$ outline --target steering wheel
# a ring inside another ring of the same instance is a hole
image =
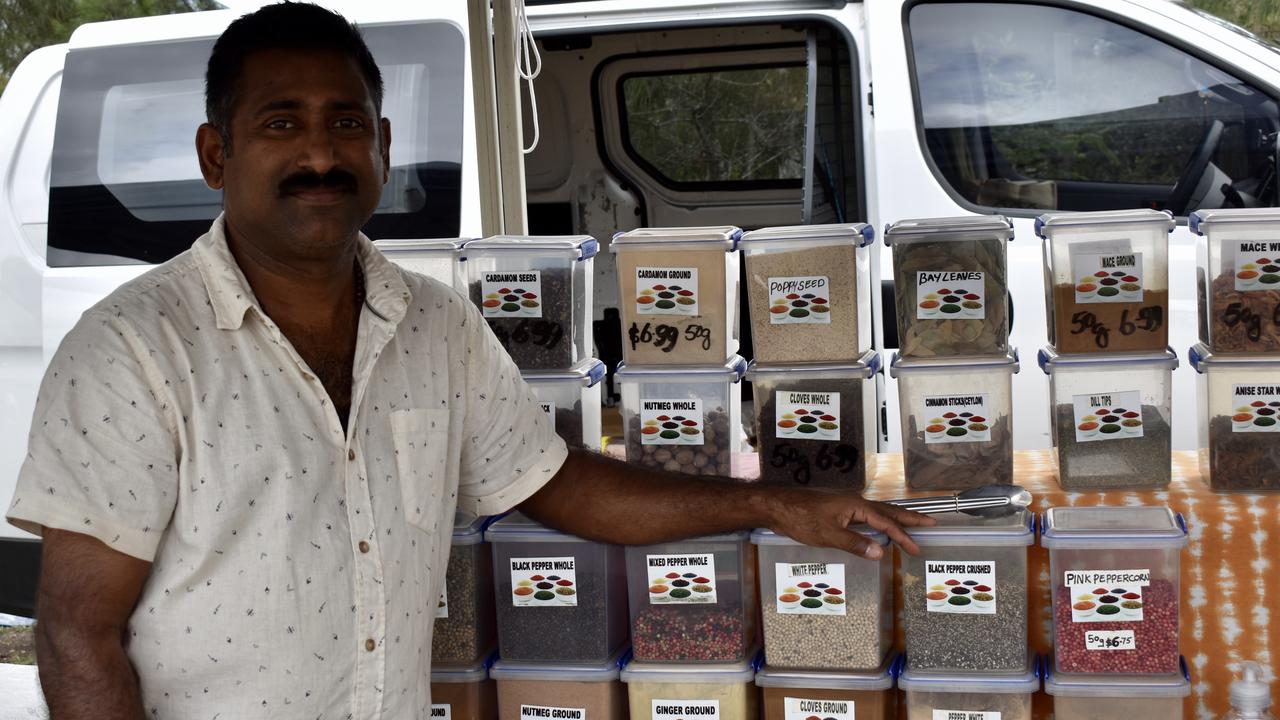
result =
[[[1169,196],[1166,207],[1177,216],[1186,215],[1192,196],[1220,143],[1225,129],[1225,124],[1220,120],[1214,119],[1202,137],[1199,144],[1189,159]]]

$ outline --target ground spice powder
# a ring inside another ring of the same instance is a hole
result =
[[[819,245],[805,250],[764,252],[747,256],[747,288],[755,361],[762,363],[775,363],[856,361],[865,348],[859,348],[858,303],[856,269],[856,247],[851,244]],[[808,302],[810,307],[828,307],[821,312],[829,316],[829,323],[774,323],[769,284],[771,278],[824,276],[829,281],[824,295],[794,302]],[[816,300],[826,301],[814,306]]]

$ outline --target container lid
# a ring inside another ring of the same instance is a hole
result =
[[[530,384],[572,382],[579,383],[584,387],[589,388],[594,386],[606,376],[606,367],[601,360],[593,358],[587,358],[580,361],[568,370],[558,371],[528,371],[523,373],[524,380]]]
[[[497,658],[497,653],[495,652],[484,658],[474,663],[462,665],[456,665],[432,662],[431,671],[431,683],[474,683],[486,680],[489,676],[491,667]]]
[[[1045,660],[1044,688],[1047,695],[1064,697],[1137,698],[1180,698],[1189,696],[1191,688],[1189,671],[1185,659],[1180,656],[1180,672],[1162,675],[1088,674],[1058,674],[1053,672],[1053,655]]]
[[[851,223],[846,224],[806,225],[771,227],[748,232],[742,235],[740,243],[743,249],[752,244],[767,244],[771,242],[804,241],[814,242],[827,241],[841,241],[861,247],[869,246],[875,239],[875,228],[865,223]]]
[[[1211,209],[1197,210],[1189,214],[1188,223],[1190,230],[1197,235],[1203,235],[1218,225],[1228,225],[1271,224],[1280,223],[1280,208],[1248,208],[1246,209]]]
[[[751,683],[762,661],[762,654],[753,649],[748,655],[748,659],[735,663],[708,663],[686,664],[629,661],[621,671],[620,677],[623,682],[647,682],[681,684],[740,684]]]
[[[1001,517],[983,518],[955,512],[932,515],[937,522],[934,526],[908,527],[904,529],[919,546],[965,546],[969,547],[1002,546],[1030,546],[1034,540],[1034,514],[1022,507],[1016,513]]]
[[[1247,370],[1251,369],[1280,371],[1280,355],[1269,353],[1256,353],[1244,355],[1222,356],[1215,355],[1202,343],[1197,343],[1188,350],[1188,361],[1197,372],[1202,374],[1208,370],[1218,368],[1236,370]]]
[[[1271,702],[1269,685],[1264,681],[1261,667],[1257,662],[1247,661],[1241,664],[1240,676],[1231,683],[1229,693],[1231,704],[1234,710],[1242,714],[1251,712],[1259,716],[1270,707]]]
[[[484,539],[490,542],[575,542],[588,543],[593,542],[539,524],[521,513],[513,512],[490,525],[484,532]]]
[[[469,242],[469,238],[428,238],[426,239],[381,239],[373,241],[376,248],[385,253],[420,253],[433,254],[456,253],[465,243]]]
[[[1029,653],[1027,664],[1028,671],[1018,674],[974,674],[915,671],[905,667],[898,679],[898,687],[904,690],[936,693],[993,694],[1010,694],[1033,693],[1040,689],[1041,668],[1037,657]]]
[[[1127,225],[1147,223],[1159,225],[1165,229],[1167,233],[1171,233],[1176,225],[1171,212],[1166,210],[1160,211],[1149,209],[1124,210],[1093,212],[1053,212],[1040,215],[1035,222],[1035,233],[1043,239],[1054,231],[1069,227],[1080,228],[1089,228],[1108,225]]]
[[[1004,240],[1012,240],[1014,236],[1012,222],[1002,215],[974,215],[956,217],[902,220],[886,226],[884,237],[885,246],[891,246],[894,242],[924,240],[948,240],[947,235],[960,234],[989,234]]]
[[[766,665],[760,668],[755,677],[755,684],[760,687],[860,691],[878,691],[893,688],[899,668],[897,662],[898,654],[891,651],[879,668],[861,672],[807,671],[776,668]]]
[[[615,378],[620,381],[669,382],[707,382],[722,379],[734,383],[739,382],[746,373],[747,361],[738,355],[733,355],[722,365],[702,365],[668,366],[642,365],[629,366],[624,362],[618,363]]]
[[[496,680],[557,681],[572,682],[610,682],[618,680],[620,670],[630,659],[631,653],[629,647],[625,647],[608,660],[600,663],[569,663],[523,662],[498,659],[489,672],[490,677]]]
[[[611,242],[610,251],[616,253],[622,248],[646,246],[651,249],[658,247],[674,250],[704,250],[711,246],[720,245],[727,252],[735,251],[743,232],[735,226],[710,226],[699,227],[644,228],[616,234]]]
[[[1049,376],[1056,367],[1070,367],[1077,369],[1084,367],[1115,365],[1138,365],[1154,367],[1167,366],[1170,370],[1177,369],[1179,362],[1176,354],[1171,347],[1159,352],[1109,353],[1060,354],[1049,346],[1038,351],[1037,362],[1044,373]]]
[[[1047,548],[1080,549],[1170,548],[1177,549],[1187,545],[1187,529],[1184,517],[1166,507],[1123,506],[1119,507],[1054,507],[1045,512],[1042,523],[1041,545]]]
[[[596,256],[600,245],[594,238],[585,235],[573,236],[532,236],[498,235],[480,239],[466,241],[463,246],[464,253],[472,251],[505,252],[562,251],[574,255],[574,260],[583,260]]]
[[[751,542],[757,545],[782,546],[799,546],[805,544],[794,540],[788,536],[779,534],[768,528],[759,528],[751,532]],[[867,525],[855,525],[848,529],[862,534],[874,542],[883,546],[889,543],[887,535]],[[822,551],[837,552],[844,552],[837,549],[823,548]],[[863,558],[849,554],[852,559],[865,560]]]
[[[455,515],[452,538],[452,543],[454,547],[478,544],[483,541],[484,530],[493,522],[494,518],[486,517],[475,517],[459,511]]]
[[[902,358],[898,352],[894,352],[889,370],[890,376],[896,378],[900,372],[923,371],[953,371],[975,369],[987,369],[996,370],[1012,366],[1012,372],[1016,374],[1020,371],[1020,360],[1017,349],[1013,348],[1006,356],[975,356],[916,358]]]
[[[760,366],[754,359],[746,369],[746,380],[753,382],[760,380],[773,381],[809,379],[845,379],[854,378],[869,379],[881,370],[881,359],[877,352],[870,350],[862,354],[854,363],[815,363],[783,365],[770,365]]]

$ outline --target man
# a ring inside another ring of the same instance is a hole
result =
[[[389,171],[390,124],[381,117],[382,79],[358,32],[338,16],[307,4],[272,5],[234,22],[217,42],[209,62],[206,92],[208,122],[197,130],[197,152],[206,183],[224,192],[224,213],[191,250],[121,288],[85,314],[60,347],[42,384],[26,461],[7,518],[44,536],[37,645],[42,685],[55,718],[429,717],[429,658],[434,609],[445,571],[453,510],[492,515],[517,507],[541,522],[590,539],[640,545],[700,533],[766,526],[800,540],[877,557],[881,551],[847,526],[866,521],[914,552],[899,524],[923,524],[921,517],[845,494],[775,490],[651,473],[564,447],[474,306],[447,288],[389,264],[359,231],[373,213]]]

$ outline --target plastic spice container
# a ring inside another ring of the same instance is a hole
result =
[[[755,429],[758,443],[759,479],[765,483],[835,488],[859,491],[865,487],[869,473],[868,458],[875,455],[876,401],[875,377],[880,368],[879,354],[868,350],[856,362],[848,364],[819,364],[765,367],[753,364],[748,368],[747,378],[754,386]]]
[[[596,450],[600,449],[602,434],[601,420],[602,388],[600,384],[606,373],[606,368],[600,360],[592,358],[582,361],[567,371],[539,372],[527,372],[522,375],[540,402],[543,410],[552,417],[553,427],[569,446]]]
[[[627,638],[626,577],[622,547],[595,543],[540,526],[517,512],[493,524],[484,534],[493,547],[496,609],[500,655],[511,661],[584,662],[604,662],[615,654]]]
[[[755,684],[762,688],[763,702],[762,720],[807,720],[814,717],[833,720],[895,720],[897,706],[894,686],[898,666],[896,654],[889,654],[878,667],[862,672],[805,671],[764,666],[756,673]]]
[[[1190,676],[1185,660],[1180,658],[1180,672],[1163,676],[1139,677],[1112,674],[1102,675],[1066,675],[1054,673],[1050,663],[1046,663],[1044,688],[1046,693],[1054,698],[1054,720],[1096,720],[1103,717],[1118,717],[1127,720],[1183,720],[1183,699],[1191,694]]]
[[[490,673],[497,682],[499,720],[627,720],[627,691],[618,678],[625,650],[617,656],[602,663],[576,664],[527,663],[499,660]]]
[[[374,241],[374,245],[392,262],[404,269],[430,277],[453,289],[461,291],[465,286],[458,257],[458,250],[468,240],[460,239],[386,239]]]
[[[1037,234],[1044,239],[1046,297],[1050,344],[1060,353],[1162,351],[1168,344],[1168,238],[1175,225],[1171,212],[1141,209],[1082,213],[1058,212],[1041,215],[1035,225]]]
[[[627,685],[631,720],[751,720],[757,717],[757,690],[753,683],[759,660],[745,660],[737,663],[719,664],[679,664],[631,662],[621,671],[621,679]]]
[[[719,364],[738,350],[738,323],[739,259],[736,247],[742,231],[735,227],[638,229],[615,236],[609,248],[616,256],[622,325],[623,357],[628,364]]]
[[[623,419],[627,461],[647,467],[691,474],[730,476],[732,455],[740,449],[741,423],[740,382],[745,373],[747,363],[740,357],[734,356],[721,366],[681,368],[647,367],[620,365],[615,376],[621,387]]]
[[[492,658],[461,666],[455,666],[433,662],[431,672],[431,719],[436,720],[498,720],[496,685],[489,675]]]
[[[1198,210],[1188,216],[1190,230],[1197,234],[1197,270],[1199,337],[1214,353],[1270,353],[1280,351],[1280,209],[1272,208],[1230,210]]]
[[[468,664],[476,662],[492,651],[495,640],[495,632],[492,557],[489,546],[483,543],[483,531],[489,522],[489,518],[470,518],[460,513],[455,516],[451,551],[446,572],[445,585],[438,600],[432,643],[432,660],[436,663]]]
[[[868,224],[845,224],[777,227],[748,232],[742,236],[741,247],[746,268],[747,290],[755,361],[763,363],[784,364],[803,362],[855,362],[872,344],[869,246],[874,240],[875,230]]]
[[[1187,543],[1186,525],[1182,517],[1163,507],[1056,507],[1045,512],[1041,544],[1049,549],[1054,621],[1055,671],[1059,673],[1168,674],[1178,672],[1180,553]]]
[[[936,526],[909,528],[908,532],[922,551],[917,557],[901,553],[905,642],[908,665],[912,670],[951,673],[1019,673],[1026,669],[1028,615],[1027,598],[1027,551],[1033,540],[1032,515],[1024,510],[1006,517],[981,518],[955,513],[936,515]]]
[[[745,531],[646,546],[627,547],[626,554],[633,653],[636,660],[644,662],[733,662],[749,657],[748,653],[756,644],[756,552]]]
[[[1198,374],[1197,387],[1199,418],[1199,469],[1211,489],[1218,491],[1280,491],[1280,356],[1216,356],[1201,343],[1190,350],[1189,359]]]
[[[1178,366],[1177,356],[1168,348],[1164,352],[1063,356],[1047,348],[1038,354],[1039,367],[1050,377],[1050,418],[1059,482],[1064,490],[1104,489],[1166,486],[1171,481],[1171,438],[1172,371]]]
[[[962,489],[993,483],[1011,483],[1013,478],[1012,376],[1021,369],[1015,349],[1010,355],[989,357],[905,359],[895,354],[890,369],[891,376],[897,378],[906,483],[911,489]]]
[[[898,686],[905,692],[906,720],[1032,720],[1032,697],[1040,687],[1040,664],[1034,657],[1025,659],[1018,673],[1006,675],[974,675],[920,672],[910,669],[910,655],[906,667],[898,679]]]
[[[593,258],[599,249],[597,241],[588,236],[496,236],[465,243],[461,252],[471,298],[477,305],[501,343],[522,370],[566,369],[592,354]]]
[[[879,560],[871,560],[835,549],[810,547],[766,529],[755,530],[750,537],[759,550],[765,656],[771,668],[776,670],[796,668],[868,672],[880,667],[893,642],[893,562],[886,535],[863,525],[854,529],[868,536],[886,550]]]
[[[1007,291],[1007,242],[1013,238],[1012,223],[999,215],[901,221],[888,226],[883,242],[892,248],[899,350],[904,357],[923,357],[969,355],[1002,355],[1008,352],[1009,321]]]

